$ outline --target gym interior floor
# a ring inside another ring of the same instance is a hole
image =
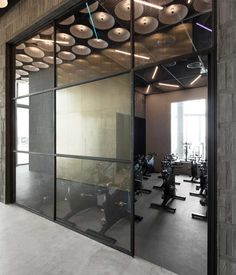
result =
[[[189,192],[196,192],[196,184],[183,182],[183,179],[189,179],[189,176],[176,176],[176,182],[180,182],[182,185],[176,185],[177,191],[177,195],[186,197],[186,201],[175,200],[169,204],[176,209],[176,213],[172,214],[162,210],[158,210],[149,208],[151,202],[162,203],[162,196],[163,192],[151,188],[155,185],[160,186],[163,180],[158,178],[159,174],[153,174],[150,178],[144,182],[144,188],[152,189],[152,194],[138,196],[135,206],[137,214],[143,217],[142,222],[136,224],[135,241],[136,255],[149,261],[182,275],[202,275],[207,274],[207,222],[192,219],[191,214],[196,213],[205,214],[206,208],[200,205],[200,198],[191,196],[190,197]]]

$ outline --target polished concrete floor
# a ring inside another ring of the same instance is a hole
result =
[[[192,219],[191,215],[193,212],[201,214],[206,214],[206,208],[199,203],[201,198],[190,196],[188,192],[196,192],[196,185],[191,183],[183,182],[183,179],[189,179],[189,176],[176,176],[176,182],[180,182],[182,185],[176,185],[177,195],[186,197],[186,201],[175,200],[169,205],[176,208],[176,213],[172,214],[164,211],[149,208],[151,202],[162,203],[162,191],[152,189],[154,185],[160,186],[163,180],[158,178],[158,174],[152,174],[151,178],[144,182],[146,188],[152,190],[152,194],[139,196],[135,205],[136,214],[143,216],[142,222],[136,224],[135,234],[136,246],[136,255],[142,258],[182,275],[203,275],[207,274],[207,223],[203,221]]]
[[[120,275],[171,275],[172,273],[164,269],[138,258],[133,258],[87,238],[81,235],[29,212],[17,206],[7,206],[0,203],[0,274],[3,275],[63,275]]]

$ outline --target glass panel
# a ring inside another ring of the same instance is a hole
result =
[[[16,202],[22,205],[30,208],[41,213],[42,214],[52,218],[53,216],[53,197],[54,175],[54,157],[50,156],[37,155],[31,154],[21,153],[17,153],[16,156],[17,160],[16,171]]]
[[[16,65],[16,86],[15,92],[16,97],[22,96],[31,93],[49,89],[53,87],[54,81],[53,59],[54,51],[54,44],[53,35],[54,31],[53,27],[49,26],[42,30],[33,36],[29,38],[17,45],[15,49],[16,51],[15,59]]]
[[[156,62],[191,53],[200,50],[210,48],[212,45],[212,6],[211,1],[202,0],[196,1],[189,1],[169,0],[165,1],[161,0],[134,0],[135,6],[134,14],[135,14],[135,65],[137,66],[153,62]]]
[[[111,162],[64,158],[57,158],[57,218],[61,220],[65,223],[81,230],[89,234],[106,243],[111,244],[130,250],[130,223],[131,225],[130,205],[131,165]]]
[[[27,98],[29,105],[22,105],[22,99],[17,100],[17,150],[24,151],[36,152],[45,153],[54,153],[54,110],[54,105],[53,92],[48,92],[41,94],[35,95]],[[26,101],[25,97],[23,101]]]
[[[120,159],[131,160],[131,89],[130,82],[131,84],[130,74],[119,76],[85,84],[57,91],[57,153],[62,154],[66,154],[86,156],[114,158]]]
[[[58,48],[57,59],[57,86],[64,85],[75,82],[82,82],[117,73],[123,72],[129,69],[131,64],[130,43],[130,5],[129,0],[123,12],[123,6],[120,6],[117,0],[106,0],[104,1],[89,1],[89,7],[86,1],[71,13],[58,20],[57,29],[57,44]]]

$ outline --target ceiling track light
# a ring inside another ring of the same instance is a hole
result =
[[[158,70],[158,66],[157,65],[153,73],[152,78],[153,80],[155,78]]]
[[[146,94],[148,94],[150,90],[151,86],[152,85],[148,85],[147,89],[146,90]]]
[[[199,80],[202,76],[201,74],[193,80],[190,84],[191,86]]]
[[[142,4],[146,6],[161,10],[165,9],[162,7],[162,6],[154,4],[141,0],[133,0],[137,3]]]
[[[36,38],[32,38],[32,40],[41,42],[45,42],[54,43],[54,40],[46,39]],[[58,43],[67,45],[70,43],[66,41],[56,41],[56,43]]]
[[[4,8],[8,6],[8,0],[0,0],[0,8]]]
[[[115,50],[115,52],[130,56],[131,56],[131,53],[119,50]],[[134,54],[135,57],[140,58],[147,60],[150,60],[150,57],[148,57],[140,55]]]
[[[159,82],[158,85],[160,86],[171,87],[176,88],[180,88],[180,86],[178,85],[171,84]]]

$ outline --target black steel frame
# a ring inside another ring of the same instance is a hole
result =
[[[217,105],[216,93],[217,85],[216,81],[217,77],[217,70],[216,66],[217,62],[217,5],[216,0],[213,0],[213,10],[212,14],[213,20],[213,44],[211,48],[197,52],[171,58],[163,61],[150,63],[146,65],[135,67],[134,28],[134,0],[131,0],[131,21],[130,30],[131,36],[130,40],[131,44],[131,66],[130,70],[78,83],[71,83],[67,85],[56,87],[57,80],[56,77],[56,65],[54,65],[54,87],[50,89],[33,93],[28,95],[15,98],[15,49],[15,45],[35,34],[41,29],[51,24],[55,27],[57,19],[76,8],[80,4],[87,1],[84,0],[70,0],[59,8],[11,40],[6,45],[6,137],[6,195],[5,204],[15,203],[15,178],[16,152],[29,154],[29,152],[15,151],[15,134],[16,136],[15,125],[16,112],[15,109],[15,100],[43,93],[50,92],[54,92],[54,126],[56,127],[56,91],[62,89],[92,82],[129,73],[131,73],[131,77],[132,125],[132,132],[130,137],[133,145],[134,135],[135,97],[135,73],[139,70],[143,69],[163,63],[199,55],[208,55],[209,72],[208,87],[208,145],[209,167],[209,182],[210,187],[208,193],[209,198],[208,213],[208,275],[215,275],[217,272],[217,199],[216,176],[217,159],[216,156],[216,127],[217,123],[216,119]],[[54,154],[50,156],[54,156],[54,215],[53,219],[47,217],[30,208],[20,205],[19,206],[61,225],[97,241],[97,239],[83,231],[56,220],[56,158],[61,157],[90,159],[116,162],[129,163],[133,164],[133,159],[129,161],[101,158],[97,158],[56,154],[56,128],[54,134]],[[135,222],[134,218],[135,212],[133,183],[131,186],[131,236],[130,251],[101,241],[99,242],[132,256],[135,256]],[[54,31],[54,52],[56,48],[56,34]],[[30,154],[48,155],[34,152],[30,152]],[[56,64],[56,56],[54,53],[54,64]]]

